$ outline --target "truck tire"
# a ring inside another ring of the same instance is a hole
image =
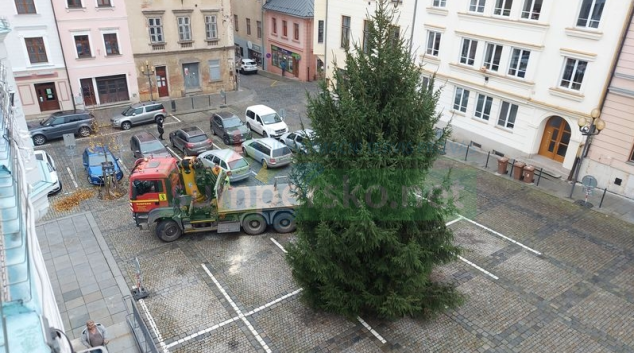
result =
[[[156,230],[156,234],[159,239],[165,242],[171,242],[177,240],[181,236],[182,232],[180,228],[176,222],[172,220],[162,220],[157,226]]]
[[[267,224],[265,219],[262,215],[258,214],[252,214],[245,216],[242,222],[242,227],[245,232],[250,235],[257,235],[262,233],[266,230]]]
[[[293,215],[287,212],[283,212],[277,214],[274,218],[273,223],[273,227],[277,233],[288,233],[294,231],[296,228],[296,224]]]

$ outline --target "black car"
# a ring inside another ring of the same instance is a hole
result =
[[[174,131],[169,134],[169,139],[173,147],[174,147],[182,151],[185,156],[197,155],[204,151],[211,150],[213,146],[212,142],[206,134],[199,128],[195,126],[190,126]]]
[[[146,132],[141,132],[132,136],[130,140],[130,147],[132,151],[135,158],[142,158],[151,157],[155,158],[160,157],[171,157],[171,155],[162,143],[155,136],[150,133]]]
[[[238,144],[252,138],[252,133],[240,119],[239,117],[232,113],[224,111],[214,113],[210,118],[210,129],[213,135],[217,135],[221,137],[223,141],[226,145],[234,144]]]
[[[83,110],[77,110],[75,111],[62,111],[53,113],[47,118],[39,122],[28,122],[27,125],[34,144],[37,146],[42,145],[52,139],[62,138],[64,134],[71,134],[78,135],[85,138],[91,134],[94,117],[90,112]]]

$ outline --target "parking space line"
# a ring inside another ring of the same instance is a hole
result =
[[[274,238],[270,238],[271,241],[277,246],[285,253],[287,253],[287,252],[280,243],[277,242]]]
[[[170,117],[174,118],[176,120],[180,123],[182,123],[182,121],[172,114],[170,114]]]
[[[194,334],[190,335],[171,343],[166,346],[168,349],[181,344],[185,342],[195,338],[203,334],[210,332],[240,319],[239,315],[236,317],[232,318],[208,328],[204,330],[202,330]]]
[[[232,307],[239,317],[244,323],[267,353],[272,353],[272,351],[264,341],[260,335],[246,318],[238,307],[228,294],[204,264],[201,265],[205,271]]]
[[[171,148],[167,146],[165,146],[168,151],[176,158],[180,160],[182,160],[182,158]]]
[[[143,299],[140,299],[139,302],[146,315],[146,316],[153,331],[158,340],[159,345],[160,345],[163,350],[164,353],[169,353],[168,347],[166,346],[153,318],[150,314],[148,309]]]
[[[384,344],[388,342],[376,331],[370,327],[370,325],[365,322],[361,317],[357,316],[357,320],[367,329],[380,341]]]
[[[278,303],[282,301],[299,293],[304,289],[300,288],[279,298],[273,301],[259,307],[243,315],[245,316],[249,316],[254,314],[269,307]]]
[[[458,256],[459,259],[468,264],[479,270],[489,276],[496,280],[500,279],[499,278],[491,273],[482,268],[466,259],[461,256]]]
[[[472,220],[463,216],[460,216],[460,217],[473,224],[494,234],[515,244],[523,248],[536,254],[537,255],[541,255],[541,252],[539,252],[527,246],[508,237],[492,229]]]
[[[461,216],[459,217],[458,218],[446,223],[446,227],[448,227],[457,222],[461,220],[462,220],[463,217]]]
[[[255,176],[259,175],[255,172],[256,171],[251,170],[250,172]]]
[[[76,188],[78,188],[78,185],[75,179],[73,174],[68,166],[66,168],[75,187]]]

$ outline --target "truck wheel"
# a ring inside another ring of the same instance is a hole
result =
[[[257,235],[263,233],[266,229],[267,225],[266,221],[262,215],[258,214],[250,214],[245,217],[242,222],[242,227],[245,232],[250,235]]]
[[[290,213],[284,212],[285,213],[280,213],[275,216],[273,222],[273,226],[276,232],[281,233],[288,233],[293,231],[296,229],[296,225],[294,217]]]
[[[162,220],[158,225],[156,229],[156,234],[159,239],[165,242],[171,242],[177,240],[181,236],[182,232],[180,228],[176,222],[172,220]]]

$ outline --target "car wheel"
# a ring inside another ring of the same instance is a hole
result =
[[[180,228],[176,222],[172,220],[162,220],[158,225],[156,229],[156,234],[159,239],[165,242],[171,242],[177,240],[181,236],[182,232]]]
[[[262,215],[258,214],[250,214],[245,217],[242,222],[242,227],[245,232],[250,235],[257,235],[263,233],[266,229],[267,226],[266,221]]]
[[[242,150],[242,152],[244,156],[248,156],[246,149],[243,147]]]
[[[280,213],[275,216],[273,222],[273,227],[277,233],[288,233],[293,231],[296,229],[296,225],[294,217],[290,213],[284,212],[285,213]]]
[[[187,149],[185,149],[187,148],[183,149],[183,153],[185,157],[189,156]]]
[[[210,129],[213,136],[214,135],[215,137],[216,133],[215,130],[214,130],[212,125],[210,125]]]
[[[131,127],[131,123],[129,122],[123,122],[121,126],[122,129],[125,130],[129,130]]]
[[[87,127],[84,126],[79,129],[79,135],[82,137],[86,137],[90,136],[91,132],[91,129]]]
[[[228,136],[224,136],[223,139],[223,143],[224,141],[225,145],[229,146],[231,144]]]
[[[90,176],[90,175],[87,176],[87,180],[89,184],[89,185],[93,185],[92,180]]]
[[[253,130],[251,126],[250,123],[247,123],[247,127],[250,131],[254,131]]]
[[[241,74],[244,74],[244,69],[241,68],[240,71]]]
[[[263,129],[263,133],[262,136],[265,137],[269,137],[268,133],[264,130]]]
[[[173,148],[176,148],[175,144],[173,140],[173,139],[170,138],[170,141]]]
[[[267,163],[264,159],[261,161],[262,165],[262,166],[264,169],[268,169],[268,165]]]
[[[42,144],[46,143],[46,139],[45,136],[41,135],[37,135],[33,136],[33,142],[35,146],[44,145]]]

